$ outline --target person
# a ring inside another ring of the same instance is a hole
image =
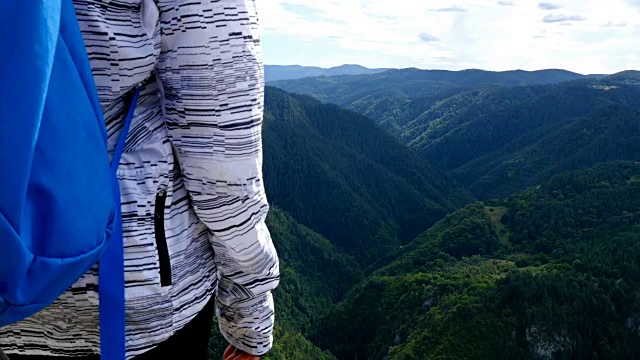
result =
[[[225,359],[242,360],[257,359],[269,351],[273,343],[274,306],[271,292],[279,283],[279,262],[265,220],[269,207],[262,181],[262,126],[264,82],[257,11],[254,0],[74,0],[74,6],[84,39],[108,130],[109,148],[113,151],[135,88],[140,88],[140,95],[118,172],[121,194],[125,253],[126,309],[126,358],[139,360],[163,357],[186,359],[207,359],[208,342],[214,315],[229,346],[223,355]],[[0,346],[11,359],[44,359],[64,357],[99,359],[100,337],[98,311],[98,263],[47,308],[24,320],[0,329]]]

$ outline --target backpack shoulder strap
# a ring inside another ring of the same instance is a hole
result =
[[[114,153],[111,164],[111,168],[114,175],[116,174],[123,151],[134,114],[136,106],[137,105],[140,93],[140,89],[139,87],[134,90],[133,95],[124,124],[114,151]]]
[[[113,236],[100,260],[99,273],[99,297],[101,358],[105,360],[125,360],[125,292],[124,269],[124,251],[120,194],[118,179],[116,174],[140,93],[140,88],[136,88],[121,132],[114,153],[111,164],[113,184],[116,207],[116,219]]]

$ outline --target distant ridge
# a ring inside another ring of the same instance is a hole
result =
[[[602,78],[608,76],[608,74],[582,74],[562,69],[543,69],[530,71],[521,69],[501,71],[492,71],[474,68],[470,69],[456,70],[428,69],[422,69],[414,67],[402,68],[369,68],[355,64],[346,64],[335,67],[327,68],[310,66],[292,65],[265,65],[265,77],[267,82],[272,82],[286,80],[294,80],[311,77],[351,75],[368,75],[381,73],[389,70],[399,72],[420,74],[421,77],[427,76],[444,77],[463,77],[472,74],[479,76],[488,76],[496,80],[497,77],[510,78],[520,80],[524,77],[540,79],[541,76],[544,80],[538,83],[560,82],[582,78]],[[526,79],[522,84],[532,85]]]
[[[576,169],[605,161],[637,159],[639,153],[640,72],[632,70],[598,78],[561,70],[492,72],[476,70],[458,71],[429,71],[413,69],[403,69],[368,75],[323,77],[274,82],[270,84],[295,93],[303,93],[329,103],[334,103],[366,116],[385,128],[410,147],[429,163],[468,187],[478,199],[502,197],[536,184],[559,172]]]
[[[364,67],[360,65],[350,64],[346,64],[340,66],[328,68],[315,67],[295,65],[265,65],[265,75],[266,81],[290,80],[308,77],[328,76],[349,75],[362,75],[378,73],[388,70],[384,68],[378,69],[372,69]]]
[[[416,68],[405,68],[401,69],[392,69],[370,74],[351,75],[317,76],[279,81],[267,80],[269,85],[277,87],[289,92],[313,96],[320,101],[333,103],[346,108],[352,108],[357,102],[361,105],[378,99],[391,97],[428,98],[434,101],[446,98],[460,92],[466,91],[475,86],[519,86],[556,84],[568,81],[583,80],[595,80],[607,78],[607,75],[584,75],[561,69],[548,69],[532,71],[518,70],[501,71],[501,72],[472,69],[458,71],[444,70],[424,70]],[[623,71],[620,76],[626,76]]]

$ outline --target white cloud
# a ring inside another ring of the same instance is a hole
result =
[[[568,22],[577,21],[583,21],[586,19],[581,16],[577,15],[575,15],[553,14],[555,15],[548,15],[543,18],[543,22],[548,23]]]
[[[543,10],[553,10],[562,8],[562,6],[560,5],[547,2],[542,2],[538,4],[538,7]]]
[[[436,37],[432,35],[425,33],[420,33],[418,36],[422,41],[427,42],[439,41],[440,40]]]
[[[265,38],[276,36],[280,39],[304,40],[308,46],[331,46],[334,55],[325,57],[310,57],[303,65],[332,66],[348,63],[357,63],[371,67],[407,67],[456,69],[481,68],[492,70],[520,69],[563,68],[584,73],[608,73],[625,69],[640,68],[640,13],[639,0],[564,0],[562,9],[563,14],[541,9],[539,1],[519,0],[511,6],[502,6],[512,1],[480,0],[440,1],[436,7],[423,0],[256,0]],[[270,50],[271,58],[265,58],[265,62],[275,64],[288,64],[289,55]],[[294,10],[307,9],[314,12],[314,17]]]
[[[624,27],[628,24],[624,23],[615,23],[610,21],[610,22],[607,23],[602,25],[602,27],[616,28],[623,27]]]
[[[431,11],[442,12],[467,12],[467,9],[464,8],[459,6],[451,6],[449,7],[434,9]]]

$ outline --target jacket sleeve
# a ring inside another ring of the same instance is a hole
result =
[[[263,112],[264,78],[255,5],[252,0],[193,0],[189,1],[157,0],[161,35],[161,45],[158,73],[163,89],[165,120],[194,209],[200,220],[209,228],[220,279],[216,303],[216,310],[221,332],[231,344],[251,354],[262,355],[271,349],[274,318],[274,307],[271,292],[279,282],[278,258],[265,222],[269,207],[262,181],[262,140],[261,131]]]

